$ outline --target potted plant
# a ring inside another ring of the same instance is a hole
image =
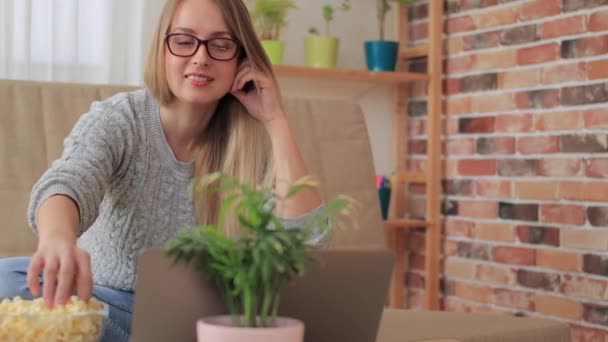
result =
[[[322,8],[322,15],[325,25],[324,35],[320,35],[319,30],[315,27],[311,27],[308,31],[310,35],[306,37],[305,42],[306,64],[311,67],[330,68],[336,67],[339,45],[339,38],[330,35],[330,23],[334,20],[335,12],[340,11],[346,12],[351,8],[350,0],[342,0],[342,4],[339,6],[325,5]]]
[[[285,43],[279,40],[280,32],[286,25],[286,18],[289,10],[297,7],[293,0],[249,0],[249,6],[252,19],[262,45],[272,64],[281,64],[283,57]]]
[[[377,17],[379,26],[380,40],[366,41],[364,45],[366,56],[366,62],[368,70],[377,71],[394,71],[396,66],[396,62],[399,50],[399,42],[395,41],[389,41],[385,40],[385,24],[386,16],[390,9],[390,2],[395,1],[404,4],[411,4],[416,0],[377,0]]]
[[[291,185],[287,194],[281,198],[270,189],[256,188],[239,182],[234,178],[217,173],[203,178],[202,185],[220,194],[222,199],[217,225],[201,226],[184,230],[166,246],[165,254],[175,262],[194,263],[201,272],[201,276],[209,277],[219,289],[230,315],[201,318],[197,323],[197,333],[199,341],[211,342],[218,341],[241,341],[245,335],[247,341],[303,341],[303,323],[297,319],[280,317],[277,312],[283,287],[305,273],[310,257],[308,252],[313,246],[308,243],[313,227],[299,227],[302,229],[285,229],[275,211],[275,203],[291,197],[303,189],[317,185],[309,177],[302,178]],[[325,204],[321,213],[315,217],[315,229],[327,230],[329,225],[329,218],[338,213],[348,214],[350,199],[343,195]],[[221,229],[229,216],[239,224],[239,231],[233,236],[226,235]]]

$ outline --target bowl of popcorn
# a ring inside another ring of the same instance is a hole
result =
[[[26,300],[16,297],[12,299],[4,299],[0,304],[0,341],[31,342],[37,341],[78,342],[98,341],[101,337],[105,320],[108,315],[108,306],[104,303],[93,298],[86,302],[73,295],[65,305],[55,307],[51,309],[46,308],[42,299]]]

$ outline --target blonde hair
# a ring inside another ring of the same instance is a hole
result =
[[[214,172],[221,172],[237,178],[242,182],[265,187],[273,187],[275,179],[274,160],[269,137],[262,123],[253,117],[237,99],[230,94],[226,94],[219,102],[216,110],[205,131],[201,134],[195,161],[195,182],[202,176]],[[271,65],[256,35],[247,8],[241,0],[214,0],[221,10],[229,30],[240,43],[242,48],[240,59],[247,58],[252,68],[271,76],[276,81]],[[168,0],[163,11],[148,54],[144,72],[144,81],[151,92],[161,104],[165,105],[176,99],[168,86],[164,61],[165,52],[164,37],[169,32],[172,19],[180,0]],[[225,195],[207,191],[208,187],[195,186],[194,202],[196,214],[200,224],[204,225],[217,223],[220,205]],[[227,218],[225,232],[233,236],[237,231],[237,222],[232,218]]]

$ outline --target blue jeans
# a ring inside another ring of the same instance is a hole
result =
[[[134,293],[95,285],[93,288],[93,296],[109,305],[109,316],[105,323],[102,342],[128,342],[130,335]],[[14,257],[8,258],[0,259],[0,301],[5,298],[11,298],[16,296],[20,296],[25,299],[34,299],[27,285],[26,277],[27,271],[30,261],[30,257]],[[39,280],[42,285],[41,276]]]

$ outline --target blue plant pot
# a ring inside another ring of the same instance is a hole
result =
[[[394,71],[396,66],[397,57],[399,49],[399,43],[395,41],[383,41],[379,40],[377,41],[366,41],[365,44],[366,61],[368,70],[373,71]]]

